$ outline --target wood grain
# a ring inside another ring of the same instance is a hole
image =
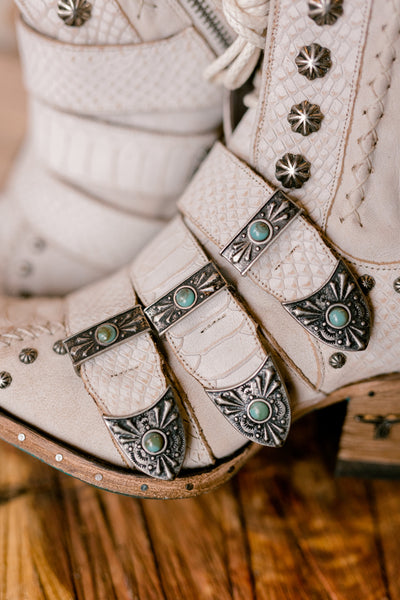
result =
[[[0,600],[7,600],[184,600],[265,600],[398,600],[400,596],[399,568],[400,562],[400,482],[369,482],[351,479],[334,479],[331,455],[335,448],[334,413],[340,407],[305,417],[294,426],[287,445],[281,450],[264,450],[250,460],[238,476],[215,492],[197,498],[167,501],[134,499],[98,490],[62,474],[4,443],[0,444]],[[0,97],[0,172],[3,178],[20,141],[23,129],[23,102],[15,56],[0,56],[0,69],[4,85]]]

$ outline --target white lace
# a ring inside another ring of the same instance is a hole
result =
[[[211,81],[221,83],[228,89],[235,89],[239,87],[249,78],[257,63],[261,50],[265,45],[265,36],[268,19],[270,0],[222,0],[222,7],[226,20],[238,36],[230,47],[205,70],[205,77]]]

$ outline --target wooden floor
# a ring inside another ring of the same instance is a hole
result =
[[[335,445],[334,427],[327,430],[338,410],[327,409],[318,415],[310,415],[294,426],[289,442],[282,451],[264,450],[251,460],[235,479],[215,492],[195,499],[176,501],[141,501],[102,492],[62,474],[4,444],[0,444],[0,600],[68,600],[72,599],[99,600],[225,599],[246,600],[400,600],[400,482],[384,482],[334,478],[331,455]],[[3,182],[24,130],[23,101],[16,57],[0,55],[0,183]]]

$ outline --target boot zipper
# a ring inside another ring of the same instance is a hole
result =
[[[193,20],[194,24],[207,40],[213,49],[217,54],[221,54],[234,40],[234,36],[230,31],[227,25],[223,23],[220,17],[217,13],[215,9],[211,8],[209,0],[179,0]]]

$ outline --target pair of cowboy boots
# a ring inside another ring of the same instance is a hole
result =
[[[291,422],[311,410],[348,398],[349,404],[340,457],[365,473],[394,474],[400,463],[398,412],[400,328],[400,281],[397,137],[400,127],[396,101],[400,86],[398,62],[400,3],[390,0],[382,5],[372,0],[273,0],[264,3],[224,0],[221,6],[204,0],[132,3],[77,0],[18,2],[22,13],[18,36],[32,112],[29,136],[0,208],[2,282],[4,293],[63,294],[119,268],[114,274],[60,298],[21,300],[4,295],[0,301],[0,437],[72,475],[105,489],[145,497],[181,497],[201,493],[228,479],[261,445],[279,447],[288,435]],[[235,102],[217,86],[219,81],[232,88],[242,84],[258,64],[261,45],[263,51],[245,113],[238,122]],[[223,105],[225,142],[216,142],[204,158],[217,135]],[[174,212],[176,196],[179,214],[163,225]]]

